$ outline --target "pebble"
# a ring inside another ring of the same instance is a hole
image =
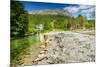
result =
[[[45,50],[40,52],[40,53],[35,61],[38,61],[37,64],[53,64],[66,63],[81,62],[94,62],[95,60],[95,36],[93,35],[88,35],[79,33],[69,32],[65,33],[67,32],[63,33],[57,33],[49,35],[48,36],[49,39],[52,39],[52,42],[51,40],[49,41],[53,46]],[[41,48],[45,48],[44,44],[43,46],[42,44]],[[46,50],[46,54],[45,52]],[[46,58],[48,59],[45,59]]]

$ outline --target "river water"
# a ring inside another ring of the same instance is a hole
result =
[[[21,37],[21,38],[13,39],[13,40],[11,40],[11,44],[10,47],[11,47],[10,49],[12,50],[10,50],[10,55],[12,55],[10,56],[11,57],[11,64],[15,65],[14,64],[20,64],[20,59],[22,59],[22,57],[21,56],[23,56],[23,54],[26,54],[29,50],[25,50],[31,46],[32,44],[34,47],[33,49],[35,49],[35,47],[37,47],[37,45],[40,45],[36,43],[40,43],[40,41],[39,41],[39,35],[31,35],[31,36]],[[21,57],[21,58],[20,57]]]

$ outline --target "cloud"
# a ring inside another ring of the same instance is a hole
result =
[[[95,11],[95,7],[93,6],[82,6],[84,5],[80,6],[79,8],[81,11],[79,12],[86,13],[88,13],[86,12],[90,13]]]
[[[95,17],[94,13],[95,15],[95,6],[80,6],[80,11],[81,9],[80,14],[88,18],[89,19],[94,19]]]
[[[71,6],[63,8],[64,10],[68,10],[68,12],[73,13],[75,13],[79,11],[79,8],[78,8],[74,6]]]
[[[93,18],[91,19],[95,18],[94,13],[95,15],[95,6],[91,5],[81,5],[77,6],[67,6],[62,9],[69,11],[68,12],[75,16],[77,15],[78,16],[80,14],[88,18],[88,19]]]
[[[88,9],[92,7],[91,5],[79,5],[79,8],[82,9]]]

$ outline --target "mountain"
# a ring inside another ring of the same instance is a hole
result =
[[[63,10],[59,9],[57,9],[53,10],[47,9],[49,10],[40,10],[30,11],[29,14],[33,14],[34,16],[34,14],[45,15],[67,15],[71,16],[71,14],[66,10],[61,9]]]

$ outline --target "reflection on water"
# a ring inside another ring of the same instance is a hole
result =
[[[30,35],[32,36],[28,36],[16,39],[11,40],[11,64],[13,60],[19,61],[18,60],[16,60],[20,57],[18,55],[22,52],[24,52],[24,55],[26,51],[24,51],[24,50],[32,45],[34,45],[34,48],[37,44],[35,43],[39,43],[39,35]],[[14,63],[15,63],[15,62],[14,61]],[[16,58],[17,58],[17,59],[16,59]]]

